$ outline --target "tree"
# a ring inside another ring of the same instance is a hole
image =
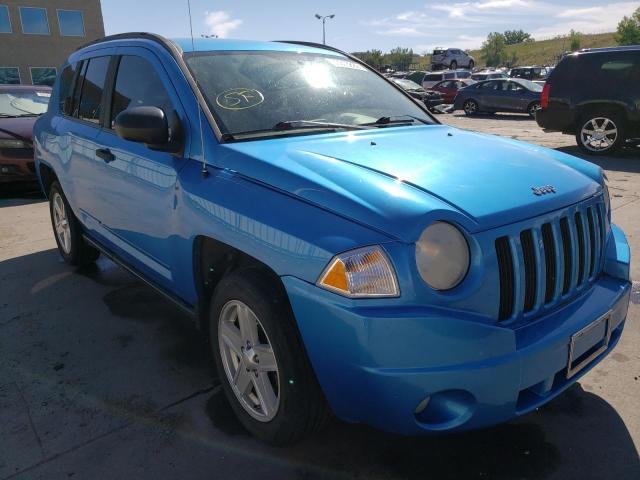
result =
[[[406,70],[413,63],[413,59],[414,55],[413,50],[408,48],[397,47],[392,49],[388,54],[384,55],[384,59],[385,63],[390,65],[396,69],[401,70]]]
[[[530,34],[521,30],[509,30],[505,31],[503,35],[505,39],[505,43],[508,45],[512,45],[526,42],[530,42],[534,41]]]
[[[365,52],[355,52],[354,55],[366,63],[370,66],[374,68],[379,69],[383,62],[383,52],[380,50],[372,49]]]
[[[640,44],[640,8],[637,8],[631,17],[624,16],[622,20],[619,23],[617,29],[616,40],[619,45],[635,45]]]
[[[491,32],[481,47],[482,57],[487,66],[498,66],[504,62],[506,57],[506,43],[504,35],[498,32]]]
[[[570,50],[573,51],[579,50],[581,46],[581,40],[582,34],[579,32],[572,29],[570,32],[569,36],[570,44]]]

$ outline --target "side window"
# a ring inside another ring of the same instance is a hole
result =
[[[497,90],[498,88],[498,83],[500,82],[494,81],[487,81],[489,82],[482,83],[480,86],[481,89],[486,91]]]
[[[446,79],[450,79],[455,78],[455,72],[452,72],[444,74],[444,78]]]
[[[73,92],[74,80],[78,66],[78,63],[73,63],[64,68],[60,76],[59,99],[59,106],[60,110],[63,114],[68,116],[72,115],[73,109]]]
[[[117,73],[112,103],[110,125],[113,127],[116,116],[127,108],[139,106],[153,106],[161,108],[168,116],[174,108],[167,92],[155,68],[145,59],[141,57],[125,55],[121,57]]]
[[[85,73],[83,77],[78,110],[78,118],[95,123],[99,123],[100,119],[103,95],[107,72],[109,66],[110,56],[91,58],[88,62]]]

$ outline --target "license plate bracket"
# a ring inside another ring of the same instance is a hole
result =
[[[566,377],[571,378],[592,362],[597,357],[603,353],[608,348],[611,332],[611,312],[606,313],[573,335],[570,338]]]

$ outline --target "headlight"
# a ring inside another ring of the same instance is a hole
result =
[[[320,276],[317,285],[326,289],[351,298],[380,297],[399,297],[399,289],[395,273],[388,258],[381,248],[377,246],[372,246],[354,250],[337,255],[331,261]]]
[[[461,232],[451,224],[443,222],[436,222],[427,227],[421,235],[416,245],[416,262],[418,270],[423,280],[432,288],[436,290],[449,290],[458,285],[465,277],[469,267],[470,259],[469,248],[465,238]]]
[[[14,139],[0,139],[0,149],[23,149],[32,148],[31,144],[22,140]]]

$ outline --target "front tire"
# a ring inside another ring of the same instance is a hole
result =
[[[75,216],[58,182],[54,181],[50,186],[49,197],[49,203],[51,220],[55,238],[58,248],[60,254],[66,263],[73,266],[85,265],[93,262],[99,257],[100,252],[86,242],[82,235],[82,228],[79,222]]]
[[[605,155],[613,153],[621,147],[625,141],[625,126],[624,119],[618,114],[614,112],[595,112],[583,116],[580,121],[576,133],[576,140],[579,147],[583,152],[593,155]]]
[[[537,110],[540,109],[540,102],[535,101],[530,104],[527,108],[527,113],[528,113],[530,117],[535,119]]]
[[[318,429],[325,423],[329,413],[328,407],[306,355],[286,295],[279,285],[258,269],[247,269],[232,273],[221,280],[212,298],[209,322],[210,343],[218,374],[226,396],[239,420],[250,433],[266,442],[277,445],[292,443]]]
[[[479,106],[477,102],[472,99],[470,99],[465,101],[463,105],[463,109],[466,115],[468,116],[472,116],[477,114],[479,110]]]

